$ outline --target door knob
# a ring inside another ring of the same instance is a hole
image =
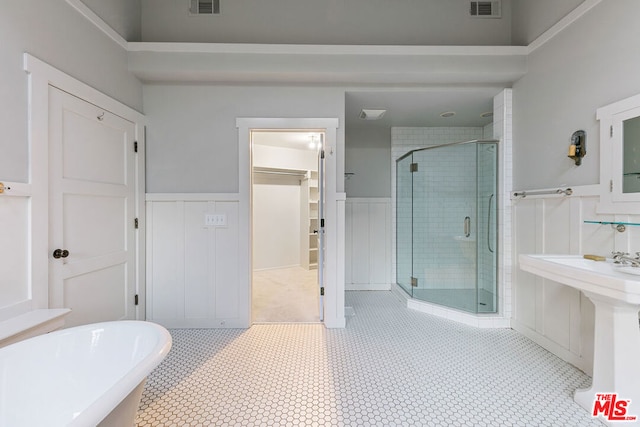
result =
[[[53,258],[57,259],[61,258],[65,258],[69,256],[69,252],[68,250],[56,249],[53,253]]]

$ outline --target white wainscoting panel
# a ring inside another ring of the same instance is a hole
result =
[[[203,195],[193,196],[176,194],[173,201],[169,195],[147,195],[147,319],[172,328],[228,328],[247,327],[246,320],[241,313],[241,294],[239,280],[239,201],[228,195]],[[205,214],[223,214],[226,219],[226,226],[205,226]]]
[[[562,358],[588,373],[592,371],[593,356],[594,308],[592,303],[580,292],[570,287],[521,271],[518,266],[518,254],[592,254],[609,256],[613,250],[630,251],[640,250],[639,227],[628,227],[626,232],[620,234],[608,225],[584,224],[585,220],[640,222],[640,215],[597,214],[600,185],[573,187],[573,196],[550,195],[519,197],[513,197],[514,249],[513,314],[512,327]]]
[[[347,290],[391,290],[391,198],[348,198],[346,202],[346,232],[345,241],[346,263],[345,270],[346,280],[345,285]]]
[[[31,286],[29,269],[31,256],[30,239],[31,195],[27,194],[15,195],[15,190],[6,190],[6,192],[0,195],[0,243],[0,321],[24,311],[20,309],[14,313],[13,307],[24,305],[30,305]],[[5,183],[8,188],[15,188],[17,184]]]

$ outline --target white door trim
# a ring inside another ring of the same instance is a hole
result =
[[[324,323],[327,328],[341,328],[345,326],[344,305],[344,193],[339,193],[337,184],[342,177],[342,171],[338,171],[337,131],[340,121],[336,118],[238,118],[235,123],[238,130],[239,162],[240,238],[239,252],[240,258],[240,275],[238,283],[242,290],[241,299],[244,303],[241,314],[249,327],[251,323],[251,216],[251,157],[250,132],[254,129],[281,129],[294,130],[325,129],[325,167],[326,173],[325,180],[325,221],[326,225],[325,296]]]
[[[29,181],[32,187],[32,229],[34,246],[32,262],[33,308],[49,308],[48,282],[49,230],[48,214],[49,140],[48,112],[49,106],[49,86],[53,86],[107,110],[123,118],[135,123],[135,136],[138,143],[138,152],[135,175],[136,179],[136,216],[139,220],[139,229],[136,240],[136,288],[140,298],[140,303],[136,308],[136,318],[143,319],[145,314],[145,228],[144,223],[145,219],[144,208],[145,171],[144,156],[145,144],[144,129],[146,122],[145,116],[129,107],[70,76],[29,54],[24,53],[24,69],[28,76],[28,107]]]

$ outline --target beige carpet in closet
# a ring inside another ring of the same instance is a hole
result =
[[[307,270],[301,267],[292,267],[281,269],[254,271],[253,276],[252,310],[254,323],[277,322],[319,322],[319,288],[317,284],[317,269]]]

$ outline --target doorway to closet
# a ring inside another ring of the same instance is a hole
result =
[[[312,130],[251,130],[252,160],[252,198],[251,202],[252,220],[252,309],[253,323],[292,322],[321,322],[322,300],[318,266],[322,258],[320,253],[322,232],[320,228],[322,187],[323,183],[320,158],[325,133]]]

